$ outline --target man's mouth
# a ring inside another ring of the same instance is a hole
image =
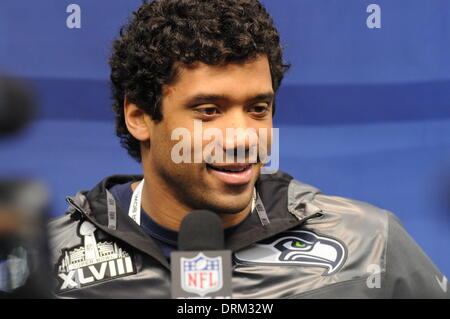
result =
[[[227,184],[240,185],[248,183],[251,179],[253,175],[253,164],[238,164],[232,163],[234,164],[222,164],[218,165],[212,164],[206,164],[206,166],[211,173],[223,182]]]
[[[218,171],[227,172],[238,172],[236,173],[242,172],[249,168],[252,164],[248,164],[242,165],[238,164],[222,165],[219,166],[210,164],[206,164],[208,168],[210,168]]]

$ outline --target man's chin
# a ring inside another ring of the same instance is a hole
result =
[[[206,202],[208,202],[211,209],[220,214],[236,214],[240,213],[246,209],[246,207],[250,209],[254,191],[255,182],[253,181],[245,185],[236,186],[232,187],[225,187],[225,189],[221,189],[216,191],[209,191],[208,198],[204,198]]]
[[[253,192],[252,192],[249,199],[248,195],[243,199],[238,199],[233,196],[229,199],[222,197],[213,203],[209,202],[208,209],[213,211],[218,214],[224,214],[229,215],[241,213],[251,206]]]

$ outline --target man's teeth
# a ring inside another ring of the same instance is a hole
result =
[[[239,169],[229,169],[221,168],[212,166],[208,166],[211,168],[219,171],[228,172],[242,172],[248,168],[248,166],[243,167]]]

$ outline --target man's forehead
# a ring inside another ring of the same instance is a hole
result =
[[[250,58],[240,60],[236,60],[226,61],[225,60],[214,63],[209,64],[199,60],[193,62],[188,64],[181,61],[176,61],[173,65],[174,68],[189,70],[193,70],[198,69],[204,67],[209,68],[207,67],[216,68],[224,68],[228,66],[243,66],[255,63],[256,62],[260,62],[264,61],[269,63],[267,55],[263,54],[259,54],[255,56]]]
[[[269,93],[272,89],[272,85],[269,62],[267,56],[263,55],[257,57],[243,61],[222,62],[218,64],[209,64],[199,61],[190,64],[186,64],[181,62],[176,62],[173,67],[173,75],[171,83],[163,86],[163,95],[169,94],[175,90],[179,84],[183,84],[191,90],[192,90],[196,83],[202,86],[197,93],[191,92],[196,95],[209,93],[214,94],[214,90],[209,92],[206,90],[212,86],[204,87],[204,81],[212,81],[216,80],[222,83],[226,76],[238,71],[240,75],[245,74],[241,72],[246,72],[247,76],[255,77],[255,79],[249,83],[245,87],[250,89],[251,84],[258,84],[264,86],[264,88],[259,88],[253,94]],[[264,78],[263,74],[267,75]]]

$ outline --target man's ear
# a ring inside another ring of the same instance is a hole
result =
[[[150,140],[150,135],[151,128],[147,125],[152,121],[148,121],[149,115],[144,112],[146,111],[141,110],[136,104],[132,103],[125,97],[124,102],[124,110],[125,122],[129,132],[135,138],[140,141],[144,142]]]

